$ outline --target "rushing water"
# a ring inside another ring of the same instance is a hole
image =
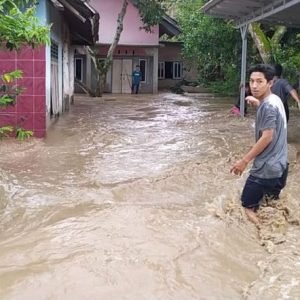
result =
[[[231,100],[214,99],[206,95],[181,96],[169,94],[151,96],[106,96],[102,99],[76,98],[70,112],[61,118],[51,127],[46,140],[30,140],[22,143],[13,140],[1,141],[0,172],[0,299],[26,300],[61,299],[67,300],[100,299],[156,300],[225,299],[300,299],[300,267],[299,196],[300,192],[298,154],[300,147],[300,112],[292,110],[289,126],[290,173],[287,186],[280,201],[264,207],[258,212],[264,227],[259,231],[246,220],[239,203],[239,196],[247,175],[236,177],[229,173],[230,165],[254,143],[254,111],[245,120],[229,115]]]

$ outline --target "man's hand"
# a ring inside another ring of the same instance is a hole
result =
[[[247,96],[245,99],[250,106],[258,107],[260,105],[260,101],[256,98],[252,96]]]
[[[248,162],[245,160],[243,159],[238,161],[231,167],[230,172],[235,174],[236,175],[241,175],[243,173],[247,166]]]

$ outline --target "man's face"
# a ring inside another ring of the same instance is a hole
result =
[[[251,73],[249,82],[252,95],[256,98],[260,100],[264,99],[271,91],[272,81],[270,81],[268,82],[263,73],[259,72],[254,72],[252,73]]]

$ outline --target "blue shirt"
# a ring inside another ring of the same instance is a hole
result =
[[[140,84],[140,83],[142,76],[141,72],[136,70],[136,72],[135,70],[132,74],[133,84],[137,85]]]

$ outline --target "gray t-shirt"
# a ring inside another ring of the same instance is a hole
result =
[[[279,97],[274,94],[269,94],[262,102],[258,108],[256,115],[256,126],[255,130],[256,134],[256,142],[262,136],[262,132],[266,129],[274,129],[272,142],[268,145],[266,149],[255,158],[253,165],[250,171],[250,174],[256,177],[267,179],[278,178],[282,176],[284,170],[286,169],[288,161],[287,136],[287,124],[285,112],[282,102]]]
[[[288,80],[282,79],[281,78],[276,80],[275,80],[271,88],[272,92],[280,98],[284,104],[287,104],[289,94],[293,89],[293,87],[286,81]]]

